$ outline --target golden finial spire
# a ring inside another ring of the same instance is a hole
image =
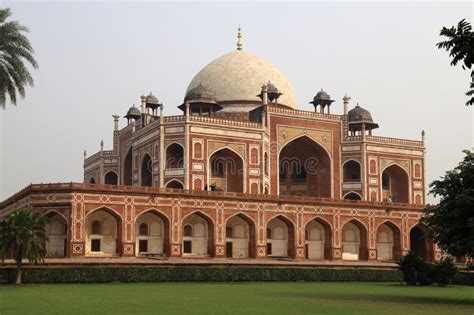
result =
[[[238,27],[237,44],[237,50],[241,50],[243,49],[243,45],[241,39],[242,37],[240,23]]]

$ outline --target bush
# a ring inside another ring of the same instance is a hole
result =
[[[33,267],[24,267],[22,276],[25,283],[89,283],[132,282],[205,282],[282,281],[333,282],[351,281],[366,282],[401,282],[402,274],[397,270],[348,269],[285,268],[250,267],[175,266],[123,267]],[[12,283],[15,279],[15,268],[0,268],[0,278]]]
[[[457,272],[457,269],[453,261],[453,258],[448,256],[448,257],[443,258],[437,265],[436,263],[435,281],[438,285],[439,286],[446,286],[451,283],[455,276]]]
[[[457,270],[451,257],[446,257],[437,263],[431,263],[426,261],[415,253],[411,251],[398,262],[400,271],[402,271],[404,280],[408,285],[423,285],[421,286],[430,285],[436,283],[440,286],[446,286],[452,282],[456,274]]]
[[[434,269],[433,265],[425,261],[413,251],[411,251],[398,262],[400,272],[402,270],[404,281],[409,285],[431,285],[433,281],[434,275]]]

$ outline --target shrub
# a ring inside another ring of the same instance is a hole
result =
[[[409,285],[431,285],[433,282],[435,271],[434,265],[426,261],[411,250],[408,254],[403,257],[398,263],[400,272],[402,270],[404,281]]]
[[[452,257],[448,256],[448,257],[443,258],[440,262],[436,264],[436,268],[435,277],[434,281],[439,285],[437,286],[446,286],[451,283],[455,276],[456,276],[457,270]]]
[[[411,285],[416,285],[418,282],[418,273],[419,263],[420,257],[415,254],[414,252],[410,251],[408,254],[401,258],[399,262],[398,261],[399,269],[401,272],[402,270],[404,280],[406,284]]]
[[[275,281],[339,282],[346,281],[373,282],[401,282],[402,276],[398,270],[347,269],[286,268],[248,267],[225,267],[187,266],[111,267],[36,267],[32,266],[24,269],[23,275],[25,283],[90,283],[131,282],[212,282]],[[10,283],[15,280],[15,268],[0,268],[0,279],[4,279]]]

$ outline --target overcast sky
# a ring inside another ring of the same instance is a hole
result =
[[[330,110],[335,113],[342,113],[342,98],[346,92],[352,98],[351,107],[357,103],[371,111],[373,118],[380,126],[375,135],[421,140],[421,130],[426,129],[427,149],[427,177],[430,182],[456,166],[463,156],[461,150],[473,147],[473,110],[464,106],[470,75],[459,67],[452,67],[447,53],[436,48],[442,26],[452,26],[464,17],[472,21],[473,9],[471,2],[419,3],[306,3],[180,3],[176,4],[160,3],[35,3],[2,1],[0,6],[12,8],[13,18],[31,29],[29,36],[41,69],[33,71],[35,87],[27,90],[27,97],[15,106],[0,111],[0,201],[31,183],[83,181],[83,149],[92,154],[99,150],[100,139],[104,140],[106,150],[112,147],[113,113],[123,115],[133,103],[138,104],[141,93],[152,91],[165,105],[165,115],[177,114],[187,86],[195,74],[210,61],[235,49],[237,24],[242,24],[244,48],[270,61],[282,71],[294,85],[300,109],[311,110],[310,99],[323,87],[336,101]]]

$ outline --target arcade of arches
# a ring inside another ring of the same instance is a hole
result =
[[[281,195],[305,195],[321,197],[331,197],[331,162],[328,154],[323,147],[313,140],[306,136],[303,136],[292,141],[285,145],[280,152],[279,157],[279,190]]]
[[[195,210],[182,208],[181,219],[171,216],[170,208],[161,210],[144,207],[137,211],[135,220],[127,216],[126,221],[119,210],[103,206],[85,211],[81,233],[84,239],[83,245],[84,251],[82,255],[73,255],[74,243],[68,244],[76,234],[69,226],[69,221],[77,225],[77,221],[52,210],[46,213],[49,219],[46,229],[49,240],[47,246],[47,257],[68,257],[75,256],[98,257],[137,256],[211,257],[226,257],[230,259],[267,258],[304,259],[313,261],[324,260],[377,261],[395,262],[411,249],[429,260],[438,259],[440,254],[434,245],[426,239],[426,227],[413,220],[403,222],[399,220],[385,219],[371,223],[362,217],[353,219],[349,213],[338,218],[326,214],[319,216],[304,214],[300,216],[290,213],[269,212],[263,216],[263,225],[255,212],[243,211],[231,212],[227,211],[222,219],[216,219],[215,209]]]

